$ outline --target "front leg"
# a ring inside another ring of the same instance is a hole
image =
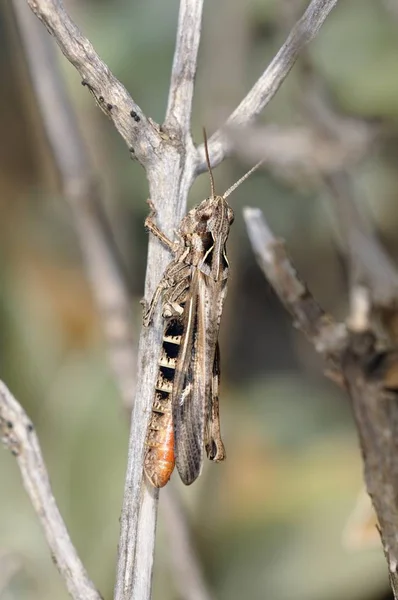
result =
[[[148,198],[147,202],[149,205],[151,210],[145,221],[145,227],[156,237],[170,250],[175,253],[179,244],[171,241],[159,228],[154,221],[156,214],[156,210],[152,201]]]
[[[145,228],[158,238],[168,249],[175,253],[176,249],[176,245],[160,230],[154,221],[156,214],[156,209],[151,199],[148,199],[147,202],[151,210],[144,223]],[[149,306],[144,298],[142,302],[144,306],[143,326],[148,327],[152,319],[154,310],[159,299],[162,294],[162,292],[170,287],[170,283],[167,277],[163,276],[154,293]]]
[[[160,230],[154,221],[156,214],[156,210],[152,202],[149,198],[148,201],[151,211],[145,221],[145,227],[152,233],[170,250],[178,256],[170,263],[156,289],[149,306],[143,300],[144,308],[143,326],[147,327],[151,322],[156,305],[164,291],[174,287],[176,284],[189,275],[189,267],[183,263],[189,253],[189,248],[184,246],[184,241],[178,231],[176,233],[180,241],[173,242]],[[171,307],[172,314],[179,314],[178,307]],[[166,312],[169,308],[167,305]]]

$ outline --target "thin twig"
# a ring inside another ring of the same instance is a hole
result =
[[[54,561],[67,586],[70,595],[76,600],[101,600],[101,596],[95,588],[78,556],[69,536],[66,526],[60,514],[53,495],[37,437],[32,424],[25,412],[7,388],[4,383],[0,381],[0,432],[3,443],[9,448],[16,459],[21,472],[23,483],[33,506],[39,518]]]
[[[240,126],[247,125],[255,119],[275,95],[295,63],[301,51],[318,33],[326,18],[339,0],[312,0],[304,14],[292,29],[285,43],[281,48],[263,74],[227,120],[225,126]],[[209,140],[209,148],[212,166],[218,165],[231,150],[231,145],[221,127]],[[196,173],[200,173],[206,170],[206,165],[203,144],[198,148],[199,160]]]
[[[286,252],[283,241],[274,237],[263,216],[261,210],[247,207],[243,212],[250,240],[261,269],[284,305],[293,317],[295,326],[302,330],[305,334],[314,344],[318,351],[323,354],[337,355],[345,344],[346,332],[344,326],[334,322],[331,316],[326,314],[313,297],[293,266]]]
[[[167,111],[164,126],[168,129],[179,132],[179,137],[192,144],[190,130],[194,85],[197,66],[197,57],[201,33],[203,0],[181,0],[180,5],[176,42],[169,92]]]
[[[62,52],[78,71],[82,78],[82,82],[92,93],[100,107],[113,122],[116,128],[129,147],[134,149],[137,160],[144,165],[156,161],[156,154],[161,144],[161,138],[151,121],[147,119],[141,109],[132,99],[122,84],[118,81],[104,62],[99,57],[92,45],[73,22],[66,11],[61,0],[26,0],[31,9],[43,23],[49,32],[54,37]]]
[[[91,281],[92,288],[99,311],[106,338],[110,363],[113,369],[126,406],[131,406],[135,387],[135,367],[137,359],[134,342],[131,304],[129,296],[125,271],[103,210],[103,204],[100,195],[100,184],[96,180],[85,145],[79,130],[78,124],[55,59],[53,45],[37,20],[20,0],[12,0],[31,80],[46,134],[53,152],[54,161],[60,176],[65,198],[73,214],[85,265]]]

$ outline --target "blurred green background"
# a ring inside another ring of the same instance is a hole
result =
[[[264,169],[239,188],[230,200],[237,216],[230,238],[231,283],[221,329],[222,370],[221,419],[228,460],[222,465],[206,464],[201,479],[191,488],[182,489],[206,577],[218,600],[287,600],[388,599],[387,573],[380,546],[353,552],[342,546],[343,531],[361,488],[361,462],[347,397],[323,377],[321,361],[291,323],[255,263],[242,220],[241,207],[246,204],[262,207],[276,235],[286,238],[294,262],[322,305],[341,318],[347,309],[346,271],[334,239],[334,226],[323,190],[305,181],[295,183]],[[0,375],[35,422],[58,504],[84,563],[104,598],[112,598],[129,424],[107,363],[99,319],[82,264],[71,216],[57,188],[51,162],[24,65],[9,2],[2,0],[0,7],[0,76],[3,83],[0,98]],[[339,112],[383,125],[383,135],[352,173],[363,207],[371,213],[385,245],[396,258],[398,217],[396,160],[398,152],[398,3],[392,1],[348,0],[337,5],[307,53],[325,83]],[[206,2],[193,119],[194,140],[200,144],[202,124],[212,133],[260,75],[287,35],[289,9],[307,4],[274,0],[221,0],[216,3]],[[70,0],[66,5],[80,27],[147,115],[162,123],[165,110],[178,11],[178,0]],[[60,54],[59,60],[106,197],[106,207],[130,274],[137,331],[140,325],[147,238],[143,225],[148,192],[143,169],[131,160],[126,146],[93,101],[74,70]],[[22,485],[16,462],[8,452],[0,451],[0,599],[66,599],[66,594]],[[301,124],[297,101],[302,66],[299,62],[262,117],[263,123]],[[167,552],[167,534],[160,511],[154,578],[154,599],[177,598]],[[231,158],[215,171],[217,189],[222,192],[244,172],[246,166]],[[200,176],[189,197],[192,206],[208,194],[208,177]],[[1,571],[10,560],[20,565],[13,579],[1,590]]]

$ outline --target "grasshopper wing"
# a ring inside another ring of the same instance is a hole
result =
[[[199,476],[202,467],[204,443],[204,424],[206,408],[205,396],[206,397],[205,329],[204,313],[202,309],[202,303],[199,292],[199,279],[202,275],[199,271],[194,271],[192,278],[190,293],[184,307],[184,326],[176,368],[172,394],[172,406],[175,441],[176,466],[183,483],[189,485]]]

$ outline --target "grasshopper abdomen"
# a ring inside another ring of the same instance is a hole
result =
[[[180,346],[182,325],[177,317],[167,320],[164,330],[161,355],[159,361],[159,369],[151,417],[146,440],[147,448],[144,463],[144,468],[146,475],[153,486],[157,488],[163,487],[169,481],[175,465],[174,438],[171,397],[176,363]]]

